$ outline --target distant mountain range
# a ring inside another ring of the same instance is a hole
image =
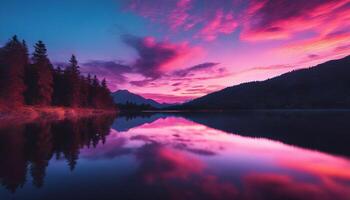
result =
[[[111,95],[113,99],[116,104],[126,104],[127,102],[137,104],[135,105],[140,105],[144,104],[149,105],[155,108],[159,108],[158,109],[175,105],[175,104],[160,103],[156,101],[151,99],[147,99],[139,95],[132,93],[127,90],[119,90],[117,91],[112,93]]]
[[[310,68],[297,70],[263,81],[250,82],[226,88],[217,92],[214,92],[181,105],[173,107],[173,109],[263,109],[309,109],[350,108],[350,56],[341,59],[329,61]]]

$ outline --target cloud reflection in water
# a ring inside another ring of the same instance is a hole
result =
[[[348,159],[334,156],[320,152],[296,147],[263,138],[250,138],[223,132],[177,117],[168,117],[131,129],[126,132],[118,132],[112,129],[105,145],[100,145],[95,149],[85,149],[81,152],[84,159],[111,159],[111,155],[117,157],[123,155],[133,157],[137,160],[138,166],[135,175],[139,185],[158,188],[166,193],[167,198],[174,199],[190,198],[195,199],[225,199],[229,198],[248,199],[348,199],[350,195],[350,163]]]

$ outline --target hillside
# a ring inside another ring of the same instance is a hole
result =
[[[263,81],[245,83],[235,86],[229,87],[217,92],[212,93],[196,99],[175,108],[180,109],[327,109],[350,108],[350,56],[341,59],[329,61],[310,68],[297,70],[283,74],[279,76]]]

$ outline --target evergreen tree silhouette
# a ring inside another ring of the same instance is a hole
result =
[[[53,89],[52,104],[56,106],[63,106],[64,104],[65,96],[66,96],[64,92],[65,92],[65,81],[63,71],[59,65],[57,68],[53,70]]]
[[[102,107],[105,108],[110,108],[112,107],[114,103],[112,97],[111,99],[110,93],[111,93],[107,85],[107,83],[106,79],[103,79],[101,83],[101,97],[100,97],[103,103]]]
[[[23,93],[26,88],[23,81],[24,72],[24,68],[28,61],[27,50],[25,46],[18,40],[17,36],[13,36],[13,37],[10,41],[6,43],[4,47],[0,49],[0,107],[15,107],[23,105],[24,102]]]
[[[94,99],[93,93],[92,80],[90,72],[87,77],[88,91],[87,99],[88,107],[92,107],[93,105],[93,97]]]
[[[49,106],[85,107],[106,109],[115,107],[105,79],[100,83],[96,75],[92,80],[90,73],[87,77],[81,75],[79,66],[76,58],[73,54],[69,61],[69,65],[63,70],[58,66],[55,70],[48,57],[46,46],[42,41],[38,41],[34,46],[35,50],[32,57],[32,62],[29,61],[27,44],[23,39],[21,43],[15,35],[4,47],[0,48],[0,108],[12,108],[24,105]]]
[[[29,51],[25,40],[22,40],[22,45],[24,49],[25,55],[24,60],[25,58],[25,63],[28,64],[29,64]]]
[[[75,55],[72,55],[69,62],[70,62],[69,66],[66,68],[64,73],[66,84],[67,82],[66,89],[67,89],[66,94],[66,106],[76,107],[80,106],[79,102],[80,94],[80,73],[77,59],[76,59]]]
[[[83,76],[81,76],[80,79],[80,84],[79,82],[80,88],[80,99],[79,103],[81,107],[87,107],[89,106],[88,102],[89,90],[89,83],[88,79]]]
[[[27,89],[25,93],[26,101],[28,104],[46,106],[51,105],[52,102],[53,84],[52,66],[47,56],[47,50],[45,45],[42,41],[38,41],[34,46],[35,50],[33,54],[32,61],[33,59],[33,64],[27,66],[26,71],[25,82],[27,86]]]
[[[95,75],[92,81],[92,89],[91,91],[92,95],[91,93],[92,99],[92,107],[97,108],[99,107],[99,103],[98,94],[100,85],[99,80],[98,80],[96,75]]]

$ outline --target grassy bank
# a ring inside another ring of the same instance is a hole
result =
[[[111,114],[115,114],[116,110],[91,109],[87,108],[78,108],[56,107],[39,107],[25,106],[20,108],[14,109],[0,109],[0,127],[9,125],[10,124],[15,124],[28,123],[38,121],[50,121],[68,119],[73,119],[77,118],[95,116],[100,115]]]

